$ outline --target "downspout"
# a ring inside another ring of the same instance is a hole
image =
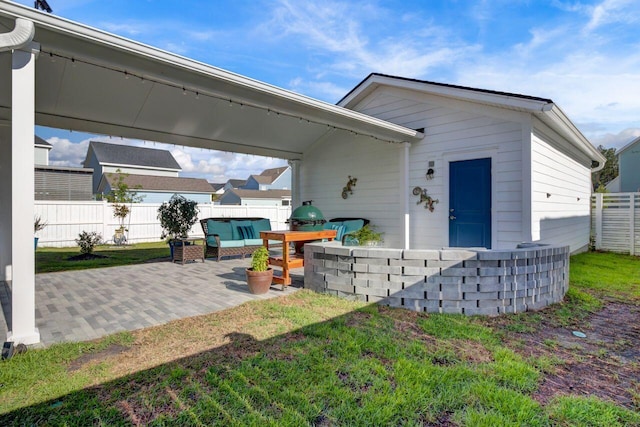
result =
[[[11,32],[0,34],[0,52],[14,50],[18,50],[28,45],[32,41],[35,34],[35,27],[32,21],[20,18],[17,18],[15,22],[15,27]]]

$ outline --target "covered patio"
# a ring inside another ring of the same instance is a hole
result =
[[[308,149],[338,136],[372,144],[389,143],[408,143],[422,139],[422,133],[350,110],[310,98],[171,53],[10,2],[0,4],[0,151],[0,274],[0,280],[5,281],[11,290],[11,326],[7,340],[31,344],[42,340],[36,324],[36,280],[34,272],[33,231],[34,175],[34,157],[33,138],[36,125],[219,150],[284,158],[292,164],[292,200],[294,207],[300,204],[300,165]]]

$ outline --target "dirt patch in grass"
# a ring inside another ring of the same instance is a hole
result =
[[[557,395],[567,395],[594,396],[617,403],[631,409],[640,409],[640,323],[640,306],[612,301],[608,301],[602,310],[589,316],[580,329],[557,327],[551,319],[543,318],[535,332],[519,333],[509,333],[508,338],[520,341],[521,345],[511,346],[524,355],[539,357],[544,356],[559,362],[551,372],[545,375],[541,384],[534,397],[544,405]],[[572,334],[575,329],[586,334],[586,338],[581,338]]]
[[[94,353],[87,353],[72,361],[67,369],[70,373],[81,369],[88,365],[100,363],[111,357],[127,352],[131,348],[118,344],[112,344],[104,349]]]

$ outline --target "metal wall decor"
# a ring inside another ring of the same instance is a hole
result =
[[[430,196],[429,196],[426,188],[424,189],[418,186],[413,188],[413,195],[419,196],[419,201],[415,204],[425,203],[425,209],[427,209],[431,212],[433,212],[435,208],[434,205],[440,202],[438,199],[434,199]]]
[[[353,187],[355,187],[356,186],[357,178],[349,176],[348,175],[348,180],[347,184],[343,189],[341,194],[343,199],[347,199],[349,195],[353,195]]]

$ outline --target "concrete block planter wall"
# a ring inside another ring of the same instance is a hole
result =
[[[568,288],[570,246],[543,246],[509,250],[457,249],[429,250],[407,250],[384,248],[343,247],[337,242],[305,244],[305,288],[324,293],[418,311],[475,315],[495,315],[533,310],[537,310],[562,300]]]

